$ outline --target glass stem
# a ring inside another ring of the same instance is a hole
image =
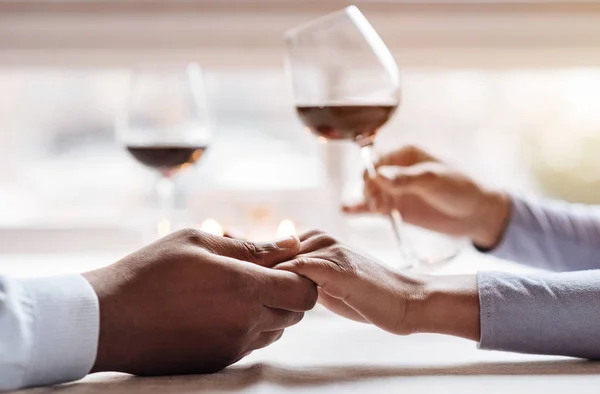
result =
[[[171,232],[172,228],[172,216],[174,208],[174,196],[175,186],[173,180],[168,176],[161,175],[156,184],[156,192],[158,197],[160,209],[160,216],[157,225],[157,233],[159,237],[165,236]]]
[[[393,209],[389,215],[390,222],[396,243],[403,261],[401,268],[416,268],[418,262],[404,235],[402,217],[400,213],[397,209]],[[373,144],[368,144],[360,147],[361,155],[365,167],[370,178],[374,178],[378,175],[375,167],[376,153],[375,155]]]

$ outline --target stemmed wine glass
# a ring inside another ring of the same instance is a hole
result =
[[[117,122],[117,138],[137,161],[157,172],[156,192],[161,206],[161,217],[157,223],[157,236],[163,236],[171,232],[174,203],[174,176],[193,165],[201,159],[208,147],[211,137],[211,131],[201,69],[196,63],[188,64],[159,64],[141,65],[134,68],[129,88],[126,109]]]
[[[392,116],[400,104],[401,95],[399,70],[389,50],[380,37],[356,6],[349,6],[342,10],[329,14],[287,31],[285,35],[287,68],[291,76],[297,111],[302,122],[322,140],[347,140],[359,144],[365,168],[371,177],[376,177],[374,143],[377,132]],[[446,256],[437,257],[435,262],[431,258],[421,259],[412,249],[406,239],[401,216],[398,210],[393,210],[389,216],[395,238],[401,254],[403,268],[414,268],[422,262],[437,264],[450,259],[455,255],[455,251]]]

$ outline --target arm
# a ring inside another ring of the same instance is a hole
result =
[[[191,229],[176,232],[153,243],[109,266],[80,275],[39,279],[16,279],[0,278],[0,391],[30,386],[60,383],[80,378],[89,372],[117,371],[142,375],[160,375],[216,372],[281,338],[284,329],[297,323],[316,302],[317,292],[313,282],[294,274],[275,270],[268,267],[295,257],[300,246],[297,238],[291,237],[272,242],[254,243],[215,236]]]
[[[81,378],[90,371],[95,360],[98,336],[98,300],[89,283],[81,275],[74,275],[39,279],[12,279],[0,277],[0,391],[9,390],[30,386],[60,383]]]
[[[529,353],[560,355],[596,359],[600,359],[600,275],[600,270],[563,273],[549,273],[530,275],[517,275],[495,272],[482,272],[478,274],[481,326],[480,348],[493,349]]]
[[[502,258],[521,262],[533,266],[558,271],[573,271],[600,268],[600,212],[597,208],[583,205],[552,201],[529,200],[513,197],[510,219],[507,227],[497,246],[490,251],[492,255]]]
[[[600,298],[600,270],[568,273],[549,273],[529,275],[519,275],[496,272],[479,272],[476,279],[472,276],[451,276],[429,277],[425,282],[426,294],[423,308],[414,318],[423,332],[442,333],[477,340],[481,349],[509,351],[525,353],[556,355],[596,359],[600,359],[600,341],[598,337]]]
[[[288,270],[308,277],[320,286],[320,299],[326,307],[339,314],[355,320],[371,323],[391,333],[405,335],[419,332],[446,334],[479,341],[481,349],[487,349],[600,359],[600,341],[598,335],[600,324],[600,271],[589,271],[565,273],[546,273],[534,275],[518,275],[493,272],[484,272],[477,275],[443,276],[418,275],[394,271],[370,257],[347,247],[326,234],[315,232],[302,235],[302,254],[297,259],[281,264],[278,268]]]
[[[538,267],[559,271],[570,271],[600,268],[600,209],[588,206],[561,202],[525,200],[516,197],[510,198],[505,192],[489,189],[418,148],[408,146],[382,157],[379,163],[379,176],[374,179],[365,177],[365,202],[354,206],[345,207],[346,212],[355,213],[374,211],[387,213],[392,209],[398,209],[407,222],[428,229],[452,235],[468,237],[480,251],[490,251],[493,255]]]

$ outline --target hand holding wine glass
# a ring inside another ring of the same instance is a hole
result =
[[[503,231],[510,209],[509,199],[504,192],[488,189],[454,168],[415,146],[405,146],[381,157],[376,164],[378,175],[375,179],[365,174],[365,201],[354,205],[344,206],[344,211],[351,214],[373,212],[387,214],[393,209],[398,209],[407,223],[452,236],[468,237],[476,246],[483,248],[491,248],[496,245]]]
[[[373,146],[376,134],[394,113],[400,103],[400,80],[398,68],[388,48],[367,20],[354,5],[322,17],[286,32],[287,62],[293,85],[295,100],[299,117],[309,130],[318,136],[320,140],[345,140],[358,143],[364,165],[371,179],[377,176],[374,165],[375,155]],[[388,213],[391,225],[402,259],[401,266],[406,267],[415,267],[421,262],[413,252],[410,243],[406,241],[400,213],[397,209],[390,209]],[[441,256],[440,261],[448,260],[448,256]],[[456,251],[449,254],[454,257]]]

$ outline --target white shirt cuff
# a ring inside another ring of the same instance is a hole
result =
[[[29,363],[23,384],[27,386],[47,385],[80,379],[89,373],[95,361],[97,351],[99,331],[99,307],[97,295],[87,280],[81,274],[41,278],[27,278],[19,280],[29,295],[33,312],[33,340]]]

